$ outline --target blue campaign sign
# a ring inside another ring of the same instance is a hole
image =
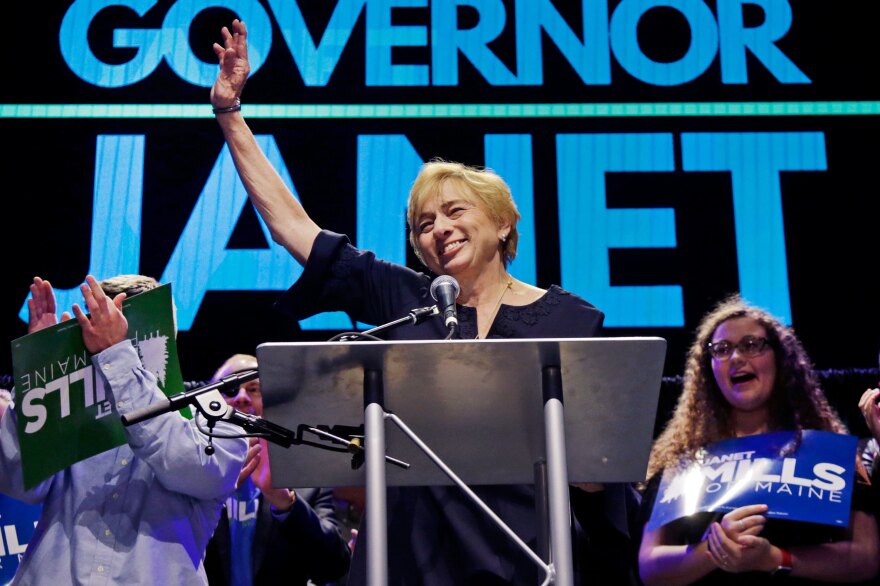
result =
[[[12,579],[34,531],[37,522],[40,516],[41,507],[27,504],[0,494],[0,586],[8,584]]]
[[[796,432],[780,432],[727,440],[709,445],[700,461],[682,469],[665,471],[647,529],[652,530],[674,520],[699,512],[728,512],[739,507],[754,504],[767,504],[769,517],[818,523],[836,526],[848,526],[856,460],[857,437],[821,431],[804,431],[799,444]]]

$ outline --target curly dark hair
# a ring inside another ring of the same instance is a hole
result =
[[[683,388],[671,420],[652,448],[648,471],[648,479],[666,468],[684,465],[696,459],[699,452],[705,445],[735,436],[730,416],[731,407],[722,394],[713,375],[710,355],[707,346],[716,330],[724,321],[743,317],[753,319],[765,329],[770,347],[774,350],[777,374],[769,406],[770,420],[769,427],[773,431],[815,429],[847,434],[846,427],[829,403],[820,387],[810,359],[792,329],[784,325],[769,313],[746,302],[737,294],[724,300],[703,318],[687,356]]]

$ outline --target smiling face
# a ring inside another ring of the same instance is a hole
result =
[[[726,359],[712,357],[712,371],[718,387],[735,414],[740,413],[768,413],[768,403],[773,393],[777,373],[775,353],[771,346],[767,346],[755,356],[748,356],[736,347],[745,337],[767,338],[767,331],[760,323],[750,317],[741,317],[728,320],[719,325],[712,336],[713,344],[725,340],[734,346],[732,354]]]
[[[473,167],[453,162],[435,160],[424,164],[414,182],[409,196],[407,208],[407,224],[410,230],[409,241],[419,259],[435,272],[444,271],[436,261],[432,266],[422,254],[421,233],[419,226],[424,220],[424,215],[426,205],[436,199],[444,197],[444,191],[451,190],[457,198],[476,206],[500,229],[497,234],[499,240],[503,235],[505,239],[496,243],[500,251],[503,264],[507,265],[516,258],[518,235],[516,225],[520,217],[512,197],[510,189],[501,177],[491,170]],[[426,210],[429,214],[434,210]]]
[[[464,188],[459,186],[453,181],[445,181],[436,195],[426,200],[416,219],[417,242],[421,257],[430,270],[438,274],[447,274],[461,278],[475,277],[493,263],[503,263],[501,252],[501,238],[510,230],[507,225],[499,226]]]

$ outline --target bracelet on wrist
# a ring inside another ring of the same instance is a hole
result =
[[[790,574],[793,568],[792,563],[792,555],[790,551],[784,548],[779,548],[782,554],[780,564],[775,570],[771,571],[771,575],[776,576],[786,576]]]
[[[215,116],[221,114],[236,112],[241,111],[241,104],[238,98],[233,106],[217,108],[213,108],[213,113]]]

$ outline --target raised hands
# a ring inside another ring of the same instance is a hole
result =
[[[218,58],[220,71],[211,90],[211,102],[214,108],[228,108],[239,104],[240,96],[250,72],[250,68],[247,51],[247,29],[244,22],[234,19],[232,25],[232,33],[225,26],[221,32],[223,39],[223,46],[217,43],[213,44],[214,51]]]
[[[56,302],[53,288],[48,280],[43,280],[39,277],[35,277],[33,283],[30,287],[31,295],[27,302],[29,316],[28,329],[28,333],[32,333],[57,324],[59,321],[56,312]],[[70,313],[64,311],[61,316],[61,321],[68,321],[71,317]]]
[[[91,316],[90,320],[77,304],[73,304],[73,311],[80,324],[85,345],[90,353],[95,354],[125,339],[127,332],[127,321],[122,313],[122,303],[126,297],[124,293],[111,300],[103,291],[93,276],[86,276],[87,283],[80,286],[86,303]],[[27,302],[29,314],[28,333],[33,333],[59,323],[55,297],[53,288],[49,281],[36,276],[33,283],[30,287],[31,295]],[[66,321],[72,318],[70,312],[65,311],[61,315],[60,321]]]
[[[122,304],[126,297],[124,292],[111,299],[106,295],[94,277],[90,275],[86,277],[86,284],[80,285],[91,320],[77,304],[73,304],[73,311],[81,327],[83,340],[88,351],[94,355],[122,341],[126,338],[128,327],[127,321],[122,312]]]

